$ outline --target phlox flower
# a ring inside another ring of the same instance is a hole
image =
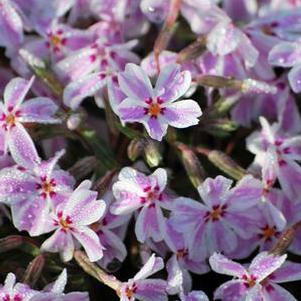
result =
[[[198,124],[198,119],[202,114],[200,107],[194,100],[190,100],[175,101],[187,92],[191,84],[191,76],[189,71],[181,71],[180,65],[172,64],[163,69],[160,73],[154,88],[153,88],[150,80],[144,70],[139,66],[132,64],[127,64],[124,72],[118,73],[118,80],[121,90],[127,97],[121,103],[118,108],[118,114],[122,122],[138,122],[143,124],[151,138],[161,141],[167,131],[168,125],[179,128],[184,128]]]
[[[35,236],[49,231],[49,213],[52,208],[66,199],[71,192],[74,184],[74,179],[69,173],[57,168],[57,162],[64,153],[64,151],[60,151],[52,158],[47,161],[38,162],[31,167],[27,168],[16,166],[5,168],[0,171],[0,201],[10,205],[12,213],[12,219],[15,226],[20,231],[24,230],[28,231],[30,235]]]
[[[301,265],[296,263],[289,262],[285,262],[287,255],[278,256],[265,252],[261,252],[254,258],[248,268],[247,268],[240,264],[230,260],[221,254],[215,253],[210,257],[209,261],[212,269],[218,273],[235,277],[233,279],[223,284],[215,291],[214,298],[224,301],[252,300],[273,301],[298,301],[289,292],[277,284],[287,282],[299,280],[301,279]]]
[[[168,246],[172,252],[172,254],[166,264],[166,269],[168,273],[168,277],[167,281],[168,285],[167,290],[169,294],[173,294],[182,292],[186,293],[191,290],[192,286],[192,279],[189,271],[198,274],[202,274],[207,273],[209,269],[207,265],[204,261],[200,260],[194,260],[190,258],[190,254],[188,246],[187,240],[184,239],[184,235],[176,231],[172,226],[170,222],[167,222],[166,229],[165,241]]]
[[[135,227],[135,231],[137,238],[140,242],[144,242],[147,238],[151,238],[157,242],[163,240],[165,231],[165,219],[163,215],[163,209],[171,210],[173,198],[166,192],[167,178],[166,170],[159,168],[150,175],[148,176],[130,167],[125,167],[120,171],[117,182],[113,186],[113,193],[116,200],[111,206],[111,213],[118,215],[124,215],[138,211],[138,213]]]
[[[67,200],[59,204],[49,216],[52,220],[51,230],[55,230],[54,234],[52,235],[42,244],[41,248],[43,251],[54,252],[59,252],[64,261],[68,261],[72,259],[74,250],[79,245],[83,246],[91,262],[92,261],[96,261],[101,259],[103,255],[103,247],[100,243],[98,235],[88,226],[98,221],[104,214],[106,206],[104,201],[100,200],[97,200],[97,192],[90,190],[91,182],[87,180],[85,180],[77,187]]]
[[[215,251],[221,251],[228,254],[236,250],[238,243],[241,238],[251,238],[253,234],[257,218],[256,211],[256,206],[260,199],[262,190],[260,181],[255,179],[251,176],[246,176],[239,181],[236,186],[231,189],[232,181],[222,176],[217,176],[215,179],[207,178],[202,185],[198,187],[198,191],[202,199],[203,203],[184,197],[180,197],[175,200],[170,220],[173,227],[182,233],[187,242],[190,254],[190,258],[198,261],[203,260],[208,257]]]
[[[54,116],[58,109],[58,106],[50,99],[46,97],[37,97],[24,101],[25,97],[32,85],[34,78],[28,81],[22,78],[14,78],[6,85],[3,96],[4,101],[0,103],[0,150],[4,153],[10,152],[16,163],[25,167],[32,166],[39,161],[39,158],[36,149],[32,140],[28,133],[22,124],[31,123],[40,123],[47,124],[58,123],[61,121]]]
[[[164,263],[161,258],[157,257],[153,254],[146,263],[137,274],[133,278],[122,284],[120,291],[121,294],[120,299],[122,301],[132,301],[136,300],[147,301],[167,301],[168,299],[166,291],[166,281],[159,279],[145,279],[159,271],[164,268]]]
[[[296,161],[300,161],[301,147],[301,135],[293,136],[288,134],[283,131],[278,123],[271,125],[268,122],[265,118],[261,117],[260,120],[262,130],[252,133],[247,139],[247,149],[255,155],[255,159],[252,168],[256,169],[256,168],[260,167],[266,170],[269,174],[270,183],[274,183],[278,179],[284,193],[293,201],[298,201],[300,197],[299,193],[301,185],[301,167]]]

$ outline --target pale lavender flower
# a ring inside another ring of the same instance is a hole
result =
[[[87,180],[82,182],[66,201],[59,204],[49,216],[52,221],[51,229],[55,230],[54,234],[47,239],[40,248],[44,251],[53,252],[59,252],[64,261],[68,261],[72,259],[74,250],[79,245],[83,246],[91,262],[92,261],[96,261],[101,259],[103,255],[103,247],[100,243],[98,235],[88,226],[98,221],[104,214],[106,207],[105,201],[97,200],[97,192],[90,190],[91,182]]]
[[[229,275],[234,277],[234,279],[227,282],[222,285],[215,291],[214,298],[224,301],[242,300],[283,301],[290,301],[297,300],[287,291],[276,283],[280,283],[299,280],[301,279],[300,264],[285,262],[287,255],[278,256],[265,252],[261,252],[254,258],[248,268],[246,268],[238,263],[230,260],[221,254],[215,253],[210,257],[209,261],[212,269],[217,273]]]
[[[7,301],[13,300],[14,301],[30,301],[35,295],[39,294],[39,292],[35,290],[33,290],[27,285],[20,283],[16,283],[16,278],[14,274],[13,273],[9,273],[6,278],[4,285],[0,285],[0,300]]]
[[[187,240],[184,239],[184,235],[176,231],[176,230],[169,221],[167,221],[166,228],[165,242],[168,246],[172,252],[172,254],[166,265],[168,275],[167,284],[168,282],[167,290],[169,294],[173,294],[182,292],[186,293],[190,291],[192,287],[192,279],[189,271],[198,274],[203,274],[209,271],[207,264],[200,259],[196,260],[191,259],[189,250]]]
[[[51,61],[51,63],[54,63],[61,59],[65,58],[69,54],[77,50],[87,46],[92,43],[93,39],[93,35],[89,31],[76,29],[64,24],[59,23],[54,21],[50,24],[48,28],[40,32],[41,37],[32,37],[29,41],[25,43],[22,47],[28,51],[33,55],[43,60]]]
[[[164,263],[161,258],[157,257],[153,254],[139,272],[133,278],[122,284],[120,292],[121,293],[120,300],[123,301],[132,301],[136,300],[147,301],[167,301],[168,299],[166,291],[166,281],[159,279],[145,279],[164,268]]]
[[[137,238],[140,242],[144,242],[148,238],[152,238],[155,242],[163,240],[165,231],[165,219],[163,215],[162,208],[169,209],[170,211],[172,200],[165,191],[167,183],[167,174],[165,170],[159,167],[152,175],[147,176],[130,167],[125,167],[120,171],[117,182],[113,186],[113,191],[116,201],[111,204],[111,213],[118,215],[123,215],[132,213],[138,211],[138,214],[135,227],[135,231]]]
[[[97,95],[96,102],[98,106],[102,107],[102,89],[106,86],[108,77],[109,78],[117,72],[124,70],[126,63],[131,62],[138,63],[140,58],[130,50],[135,46],[137,41],[133,40],[125,43],[113,44],[107,41],[103,38],[100,38],[93,44],[80,50],[76,51],[57,63],[54,69],[60,77],[71,80],[71,81],[65,88],[63,97],[65,104],[73,109],[77,109],[85,97]]]
[[[58,106],[50,99],[46,97],[38,97],[23,101],[33,82],[34,78],[29,81],[21,78],[14,78],[6,86],[3,94],[4,102],[0,102],[0,150],[5,154],[9,150],[16,163],[24,167],[31,167],[40,161],[33,142],[31,138],[25,129],[22,123],[41,123],[48,124],[61,122],[60,120],[54,116],[58,109]]]
[[[198,191],[204,203],[198,202],[189,198],[182,197],[176,198],[171,217],[171,222],[174,228],[178,231],[182,233],[187,241],[190,253],[190,258],[198,261],[203,260],[210,256],[215,251],[221,251],[228,254],[236,250],[238,243],[241,238],[247,239],[252,237],[257,218],[256,211],[256,206],[260,199],[262,192],[262,187],[259,181],[250,176],[246,176],[240,180],[236,186],[230,189],[232,181],[222,176],[218,176],[214,179],[210,178],[206,179],[202,185],[198,187]]]
[[[261,117],[260,122],[263,130],[252,133],[247,139],[247,149],[251,152],[256,155],[253,165],[255,167],[261,167],[269,171],[269,177],[271,181],[274,181],[278,178],[283,191],[291,200],[298,201],[300,197],[299,193],[301,185],[301,166],[295,162],[301,160],[300,153],[301,155],[301,136],[292,136],[282,131],[279,124],[275,123],[271,126],[265,118]]]
[[[189,71],[181,71],[180,65],[172,64],[161,71],[154,88],[153,88],[150,80],[142,68],[133,64],[127,64],[124,72],[118,74],[118,79],[121,90],[128,97],[120,103],[118,110],[120,119],[124,122],[138,122],[143,124],[151,138],[161,141],[167,131],[168,125],[179,128],[184,128],[198,124],[198,118],[202,113],[198,103],[190,99],[179,101],[175,101],[186,93],[190,86],[191,82],[191,76]]]
[[[19,231],[26,230],[33,236],[39,235],[43,233],[49,232],[49,216],[50,210],[60,203],[65,201],[71,192],[74,184],[74,179],[66,172],[56,167],[58,161],[65,151],[60,151],[54,157],[47,161],[39,162],[27,169],[17,166],[5,168],[0,171],[0,201],[10,205],[12,212],[12,219],[15,226]]]

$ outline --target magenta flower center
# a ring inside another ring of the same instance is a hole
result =
[[[48,48],[52,46],[54,51],[57,52],[59,51],[61,46],[65,45],[67,41],[68,40],[61,35],[63,35],[63,31],[62,30],[58,30],[54,33],[50,33],[48,34],[48,38],[49,42],[46,43],[46,44]]]
[[[162,107],[163,99],[159,97],[158,97],[154,100],[151,98],[146,99],[145,102],[149,105],[147,109],[146,107],[144,110],[144,114],[147,115],[147,114],[150,115],[151,118],[158,118],[158,117],[161,113],[163,116],[165,109],[166,108]]]
[[[204,217],[205,217],[205,222],[208,222],[210,219],[212,222],[220,220],[225,214],[226,213],[227,205],[214,205],[211,211],[207,211]]]
[[[9,113],[6,114],[4,113],[3,112],[0,118],[0,122],[1,120],[3,122],[2,126],[5,130],[9,130],[7,129],[14,127],[17,121],[18,117],[20,117],[21,113],[20,111],[16,111],[15,113],[12,112],[13,108],[9,107],[11,108],[8,108]]]
[[[56,186],[56,181],[53,179],[48,180],[45,176],[43,177],[41,177],[41,182],[36,185],[36,188],[39,190],[41,190],[41,195],[43,198],[47,198],[47,196],[54,197],[56,194],[54,190]]]
[[[153,205],[154,202],[162,199],[162,194],[160,192],[159,186],[156,185],[155,187],[148,186],[144,188],[144,192],[147,194],[145,196],[140,198],[141,202],[143,203],[147,202],[151,205]]]
[[[256,284],[256,280],[257,278],[253,275],[247,276],[249,275],[244,274],[242,277],[243,281],[244,279],[244,284],[247,288],[251,288],[255,286]]]
[[[70,216],[63,217],[63,212],[61,211],[59,211],[57,215],[58,220],[54,222],[55,227],[56,226],[60,226],[64,232],[70,229],[72,224],[72,220]]]

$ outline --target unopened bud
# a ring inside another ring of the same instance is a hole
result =
[[[220,137],[227,137],[229,134],[237,129],[237,124],[227,118],[219,118],[221,119],[216,119],[206,120],[206,122],[203,122],[203,129],[209,133],[215,136]]]
[[[22,236],[16,235],[12,235],[0,239],[0,253],[6,252],[12,250],[21,246],[23,242],[23,240]]]
[[[139,156],[142,156],[144,147],[145,147],[145,140],[140,138],[136,138],[132,140],[128,146],[127,151],[128,156],[131,161],[136,161]]]
[[[201,36],[197,38],[198,39],[183,49],[178,53],[177,59],[177,63],[183,63],[189,60],[192,60],[198,58],[206,49],[206,38],[205,36]]]
[[[246,170],[245,170],[240,166],[230,157],[221,151],[213,150],[208,153],[208,158],[214,165],[227,174],[238,181],[240,179],[247,174]]]
[[[146,139],[145,143],[144,154],[145,158],[147,162],[150,167],[157,167],[160,163],[162,161],[162,157],[160,152],[159,149],[159,144],[156,142],[150,139]]]
[[[23,283],[27,284],[30,286],[34,286],[37,281],[39,280],[40,276],[45,264],[45,255],[43,254],[41,254],[36,257],[35,257],[33,261],[30,262],[25,272],[23,280]]]
[[[81,114],[77,113],[76,114],[72,114],[72,115],[68,117],[66,124],[67,124],[67,128],[72,131],[76,130],[79,126],[81,122],[82,118],[81,119]]]
[[[186,145],[182,143],[178,142],[177,141],[176,145],[181,154],[181,160],[183,164],[187,174],[190,180],[194,187],[196,187],[200,186],[203,181],[205,177],[205,172],[199,160],[193,151]]]

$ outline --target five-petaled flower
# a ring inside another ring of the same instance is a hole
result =
[[[152,175],[147,176],[130,167],[125,167],[120,171],[117,182],[113,186],[113,193],[116,199],[116,200],[111,206],[111,212],[117,215],[122,215],[131,213],[139,210],[135,227],[135,232],[137,237],[140,242],[144,242],[147,238],[151,238],[155,241],[160,241],[164,239],[165,225],[165,219],[161,208],[170,209],[172,200],[165,191],[167,180],[167,174],[165,170],[159,167]]]
[[[203,114],[197,102],[190,100],[175,101],[184,95],[190,87],[191,83],[191,75],[189,71],[181,71],[180,65],[172,64],[164,68],[159,75],[154,89],[150,80],[144,70],[139,66],[132,64],[127,64],[124,72],[118,73],[118,81],[122,92],[127,96],[120,104],[118,108],[118,112],[120,119],[124,122],[139,122],[143,124],[151,138],[161,141],[167,131],[168,125],[179,128],[184,128],[198,124],[198,118]]]
[[[5,153],[9,150],[16,163],[25,167],[30,166],[38,161],[38,156],[33,141],[25,129],[22,123],[43,123],[47,124],[58,123],[61,121],[54,116],[58,109],[58,106],[50,99],[46,97],[38,97],[25,101],[24,100],[25,97],[32,85],[34,78],[28,81],[21,78],[14,78],[9,82],[5,88],[3,97],[5,101],[0,103],[0,151]]]
[[[54,212],[49,215],[52,217],[52,226],[50,226],[50,230],[56,230],[55,233],[44,242],[41,247],[42,250],[52,252],[59,252],[64,261],[68,261],[72,259],[74,250],[78,243],[82,245],[91,261],[96,261],[101,259],[103,255],[103,247],[100,243],[98,235],[88,226],[96,222],[104,215],[106,208],[105,201],[97,200],[97,192],[90,190],[91,182],[87,180],[82,182],[66,201],[60,204],[56,207]]]
[[[301,278],[301,265],[296,263],[289,262],[285,262],[287,255],[278,256],[267,252],[261,252],[254,258],[248,268],[240,264],[230,260],[221,254],[215,253],[210,257],[209,262],[213,270],[218,273],[233,276],[233,280],[228,281],[222,285],[215,291],[214,298],[224,301],[242,300],[283,301],[291,301],[296,300],[290,293],[277,284],[278,283],[300,280]]]
[[[136,300],[155,301],[167,301],[168,299],[166,291],[166,281],[159,279],[145,279],[164,268],[164,263],[161,258],[157,257],[153,254],[146,263],[137,274],[133,278],[122,284],[120,291],[121,295],[120,297],[122,301],[132,301]]]

